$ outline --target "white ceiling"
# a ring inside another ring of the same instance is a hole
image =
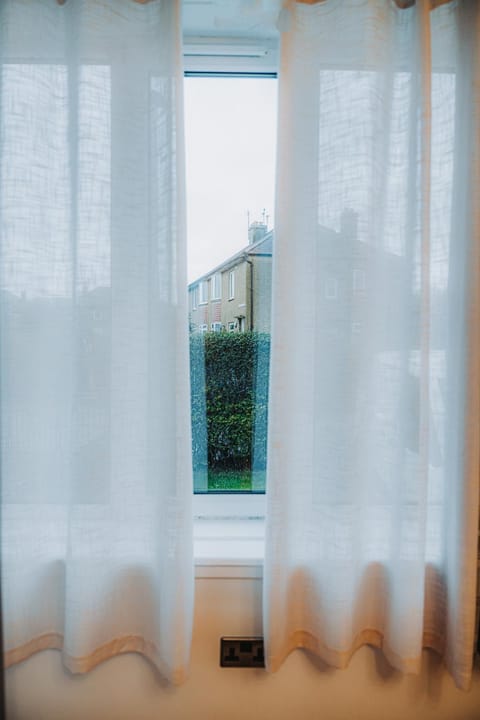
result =
[[[186,40],[191,37],[203,37],[220,38],[224,37],[239,38],[254,40],[265,39],[276,40],[278,36],[276,24],[282,5],[282,0],[183,0],[183,18],[184,36]]]
[[[276,27],[283,0],[183,0],[184,67],[187,72],[228,73],[276,73],[278,68],[278,43],[279,33]]]

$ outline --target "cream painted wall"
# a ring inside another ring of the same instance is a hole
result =
[[[379,654],[365,647],[355,655],[348,669],[341,671],[323,668],[309,660],[301,650],[294,652],[276,675],[269,675],[260,670],[220,668],[218,664],[220,635],[261,634],[261,581],[257,579],[215,579],[199,578],[196,582],[196,610],[190,679],[180,688],[165,687],[147,662],[135,655],[127,655],[110,660],[85,676],[72,676],[62,668],[60,653],[51,650],[40,653],[7,673],[8,720],[191,720],[233,720],[261,718],[268,720],[452,720],[480,720],[480,669],[476,669],[472,690],[467,693],[458,691],[433,655],[426,652],[423,671],[420,676],[404,676],[390,670]]]

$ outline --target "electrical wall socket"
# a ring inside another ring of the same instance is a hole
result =
[[[264,640],[260,635],[255,637],[222,637],[220,643],[220,665],[223,667],[250,667],[261,668],[265,666],[264,659]]]

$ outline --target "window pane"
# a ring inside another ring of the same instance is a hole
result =
[[[221,491],[265,491],[268,376],[270,337],[271,273],[273,238],[270,220],[273,214],[276,107],[276,80],[264,78],[188,77],[185,82],[187,170],[189,283],[194,488],[196,492]]]

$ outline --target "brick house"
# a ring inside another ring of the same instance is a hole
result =
[[[221,331],[240,332],[255,330],[261,332],[268,332],[270,328],[271,294],[271,284],[273,232],[264,223],[254,222],[249,227],[249,244],[209,272],[188,285],[189,301],[189,319],[191,332]]]
[[[378,247],[358,239],[358,219],[355,212],[346,208],[341,214],[338,231],[319,225],[316,237],[311,240],[311,259],[312,281],[316,285],[315,304],[309,306],[308,311],[317,327],[317,334],[322,343],[337,342],[343,337],[351,353],[360,342],[368,324],[375,322],[376,331],[383,345],[395,344],[396,304],[401,288],[406,281],[406,261],[404,257],[383,247]],[[240,332],[251,330],[270,332],[272,277],[272,260],[274,233],[264,223],[254,222],[249,227],[249,245],[189,285],[189,319],[191,332],[223,331]],[[385,326],[381,331],[377,320],[371,314],[368,298],[377,294],[383,277],[390,277],[389,293],[381,292],[383,309],[380,316]],[[295,275],[294,255],[296,245],[292,242],[292,279],[291,298],[296,306],[299,302],[303,289],[294,289]]]

